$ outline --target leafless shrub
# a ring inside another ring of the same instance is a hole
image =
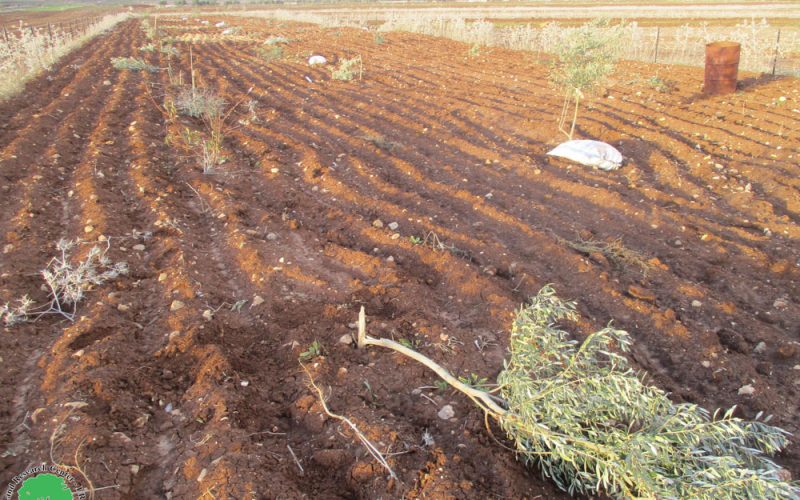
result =
[[[26,296],[19,300],[16,307],[6,304],[0,308],[0,317],[7,327],[49,314],[58,314],[73,322],[78,303],[82,300],[85,293],[95,286],[128,273],[128,268],[125,262],[112,263],[106,255],[108,246],[104,249],[98,246],[93,246],[82,261],[72,258],[71,252],[80,242],[61,239],[57,245],[60,255],[52,258],[45,269],[40,272],[50,293],[50,304],[34,308],[34,302]]]

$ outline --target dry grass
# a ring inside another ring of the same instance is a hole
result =
[[[636,269],[646,275],[652,267],[647,258],[642,254],[634,250],[625,247],[621,239],[616,239],[609,242],[603,242],[592,239],[586,240],[580,237],[573,241],[568,240],[555,236],[558,242],[586,255],[597,254],[601,254],[609,260],[613,265],[622,270],[629,269]]]
[[[53,29],[31,29],[22,25],[16,30],[10,30],[8,38],[0,38],[0,73],[4,77],[0,81],[0,100],[7,99],[19,93],[24,87],[25,82],[42,72],[48,69],[62,57],[99,34],[110,29],[120,22],[129,18],[129,14],[116,14],[106,16],[96,23],[88,27],[85,33],[74,33]]]

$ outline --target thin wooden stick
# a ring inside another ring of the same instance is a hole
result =
[[[316,384],[309,370],[301,362],[301,366],[308,376],[311,387],[316,391],[323,409],[327,415],[343,422],[347,424],[362,443],[370,454],[385,468],[392,478],[399,481],[399,479],[386,460],[383,455],[371,441],[362,433],[353,422],[346,417],[331,412],[327,406],[322,390]]]
[[[467,396],[487,414],[496,419],[500,419],[507,415],[508,411],[499,406],[487,392],[476,389],[460,381],[452,375],[445,368],[418,352],[406,347],[399,343],[389,339],[377,339],[366,335],[366,327],[365,310],[362,305],[358,320],[358,335],[357,344],[360,349],[369,345],[373,345],[392,349],[428,367],[447,383]]]

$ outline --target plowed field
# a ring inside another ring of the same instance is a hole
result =
[[[562,97],[547,83],[547,70],[527,54],[487,48],[472,58],[465,44],[403,33],[387,33],[382,44],[368,31],[227,19],[242,31],[226,37],[220,28],[176,19],[158,26],[177,38],[178,58],[138,49],[149,42],[138,20],[128,21],[69,56],[0,109],[0,303],[26,295],[47,303],[39,272],[47,265],[60,238],[110,241],[110,259],[129,263],[130,274],[89,291],[73,324],[51,316],[0,331],[0,484],[41,460],[80,466],[97,489],[99,498],[537,498],[558,498],[562,495],[486,432],[482,413],[461,395],[437,387],[431,371],[377,348],[361,351],[340,340],[352,331],[360,306],[365,305],[371,335],[405,340],[458,375],[495,378],[506,355],[510,322],[517,307],[549,282],[563,298],[577,300],[584,320],[574,328],[583,335],[612,321],[635,339],[631,362],[677,401],[692,401],[710,408],[737,406],[739,416],[774,413],[774,423],[796,434],[800,431],[800,89],[796,79],[742,75],[739,93],[718,98],[702,95],[702,69],[623,63],[602,95],[587,100],[578,121],[578,137],[599,139],[618,147],[627,160],[619,171],[601,172],[545,156],[562,138],[556,127]],[[171,88],[168,69],[188,82],[191,65],[199,83],[228,102],[222,165],[204,175],[196,151],[179,140],[186,130],[203,131],[199,119],[167,119],[160,108]],[[348,416],[386,455],[402,481],[391,481],[341,422],[326,418],[297,361],[316,339],[323,354],[307,363],[334,412]],[[334,61],[361,55],[364,75],[351,81],[332,80],[329,68],[306,65],[310,53]],[[114,70],[109,59],[121,56],[142,57],[163,70],[153,73]],[[581,241],[616,242],[632,260],[576,248]],[[263,41],[274,34],[289,37],[282,59],[265,62]],[[800,450],[795,439],[778,461],[798,477]],[[449,403],[456,415],[445,421],[436,414]],[[650,81],[656,74],[669,85],[660,93]],[[426,429],[435,444],[422,444]]]

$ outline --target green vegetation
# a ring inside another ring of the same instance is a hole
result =
[[[345,81],[351,81],[357,74],[360,80],[363,74],[363,66],[361,57],[360,55],[351,59],[342,59],[339,64],[338,68],[331,69],[331,74],[333,79]]]
[[[790,498],[800,493],[798,485],[779,480],[779,467],[763,455],[776,453],[787,444],[787,433],[760,420],[745,421],[733,416],[734,409],[711,415],[698,405],[673,403],[662,390],[645,384],[628,365],[627,359],[615,351],[627,351],[632,342],[626,332],[608,327],[591,334],[580,345],[553,324],[560,320],[577,320],[574,303],[561,301],[551,287],[546,287],[516,317],[511,334],[511,358],[497,379],[508,411],[498,419],[524,460],[538,467],[561,488],[571,493],[595,495],[601,492],[619,498]]]
[[[735,408],[712,414],[695,404],[674,404],[662,389],[644,384],[623,355],[632,344],[628,333],[609,326],[589,335],[582,343],[572,339],[570,334],[554,326],[561,320],[578,322],[575,303],[560,300],[548,285],[517,313],[510,335],[510,356],[497,380],[500,398],[481,387],[482,379],[472,373],[468,378],[456,379],[448,371],[420,353],[389,339],[367,337],[364,308],[359,316],[358,346],[384,346],[424,364],[452,387],[462,392],[503,428],[521,459],[541,470],[544,475],[569,494],[610,496],[616,498],[768,499],[797,498],[800,493],[800,484],[783,479],[786,472],[768,458],[788,445],[787,431],[766,424],[770,418],[747,421],[733,416]]]
[[[299,361],[308,361],[322,355],[323,351],[323,348],[321,344],[318,340],[314,340],[310,345],[306,351],[302,352],[299,356]]]
[[[158,68],[154,66],[147,64],[144,60],[131,57],[117,57],[111,59],[112,66],[116,69],[121,70],[140,71],[157,72]]]
[[[598,86],[613,70],[619,49],[623,26],[619,25],[612,26],[605,20],[595,20],[573,30],[556,48],[556,57],[551,67],[550,78],[563,92],[564,100],[559,121],[559,130],[566,134],[569,139],[573,138],[580,101],[586,94]],[[565,129],[570,101],[575,104],[569,132]]]
[[[269,49],[260,48],[258,51],[259,56],[267,63],[282,59],[284,56],[284,50],[282,46],[278,45],[271,45]]]

